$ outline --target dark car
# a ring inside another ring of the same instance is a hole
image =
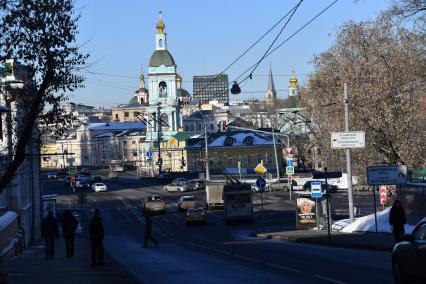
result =
[[[312,180],[311,181],[307,181],[303,186],[303,190],[306,191],[311,191],[311,183],[314,182],[321,182],[321,187],[323,192],[330,193],[336,193],[338,189],[338,187],[334,185],[330,184],[327,184],[327,188],[326,190],[326,185],[324,181]]]
[[[188,180],[188,184],[190,188],[190,190],[194,191],[201,190],[205,190],[206,188],[205,182],[203,180],[199,179]]]
[[[402,241],[394,245],[392,256],[392,266],[395,282],[396,283],[410,283],[413,281],[420,283],[426,283],[426,275],[425,271],[426,265],[426,216],[418,223],[410,235],[402,235]]]

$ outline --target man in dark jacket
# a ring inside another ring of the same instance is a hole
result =
[[[406,223],[406,219],[404,210],[399,200],[395,200],[394,204],[391,209],[390,211],[389,218],[389,222],[392,227],[392,230],[395,240],[396,243],[400,242],[400,238],[405,232],[404,226]]]
[[[104,230],[102,221],[101,217],[101,213],[99,209],[95,209],[95,214],[91,221],[90,226],[91,253],[91,260],[92,266],[100,265],[104,264],[103,260],[104,256],[103,245],[104,234]]]
[[[155,246],[158,246],[158,242],[152,237],[152,221],[148,213],[146,213],[145,216],[145,238],[143,247],[147,247],[148,243],[148,242],[150,239],[153,243],[154,241]]]
[[[50,211],[49,209],[48,216],[43,219],[41,226],[41,234],[45,241],[45,251],[46,259],[50,259],[49,258],[53,259],[54,255],[54,239],[59,237],[58,223],[51,210]]]
[[[77,219],[72,214],[71,210],[66,210],[61,217],[60,221],[65,241],[66,252],[67,258],[73,257],[74,253],[74,245],[75,231],[77,227],[78,223]]]

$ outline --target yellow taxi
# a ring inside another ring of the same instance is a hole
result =
[[[206,213],[202,207],[198,207],[200,208],[190,208],[187,210],[186,217],[186,223],[189,224],[198,223],[202,223],[202,224],[206,223],[206,219],[205,217]]]

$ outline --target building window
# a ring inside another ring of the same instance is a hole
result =
[[[117,114],[115,114],[115,120],[119,120],[119,115]]]
[[[127,141],[123,141],[123,145],[127,145]]]
[[[309,156],[310,155],[312,154],[312,151],[310,147],[307,152]]]
[[[129,116],[129,112],[124,112],[124,117],[128,118]]]
[[[252,165],[252,157],[253,156],[249,155],[247,157],[247,165],[250,166]]]
[[[232,137],[226,137],[225,141],[224,142],[224,146],[232,146],[234,143],[234,138]]]
[[[163,46],[163,40],[161,39],[159,39],[159,47],[162,48]]]
[[[137,157],[137,150],[135,149],[133,149],[133,156],[136,157]]]
[[[271,165],[272,165],[273,161],[272,155],[268,153],[267,156],[267,163]]]
[[[132,144],[136,144],[136,141],[132,141]]]
[[[317,168],[321,168],[322,167],[322,163],[320,162],[317,163]]]
[[[134,117],[138,117],[140,114],[140,112],[137,112],[137,111],[133,113]]]
[[[198,124],[198,131],[201,131],[201,124]]]
[[[166,98],[167,96],[167,84],[163,81],[159,83],[159,97],[162,98]]]
[[[162,113],[161,116],[161,130],[163,131],[167,131],[169,128],[169,126],[168,122],[169,124],[168,115],[166,113]]]
[[[317,154],[320,155],[321,155],[321,149],[319,147],[317,150]]]
[[[244,144],[248,146],[252,146],[253,144],[253,137],[251,136],[249,136],[245,138],[243,142]]]

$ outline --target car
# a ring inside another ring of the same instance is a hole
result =
[[[89,183],[86,181],[81,181],[75,186],[81,189],[89,189],[91,187],[90,183]]]
[[[194,197],[195,196],[183,196],[179,198],[178,203],[178,211],[181,211],[186,210],[190,208],[194,208],[197,207],[197,203]]]
[[[47,174],[47,178],[50,179],[56,179],[57,178],[57,174],[54,172],[50,172]]]
[[[97,182],[99,183],[94,183],[92,186],[92,190],[96,192],[105,191],[107,191],[107,186],[103,183]]]
[[[164,185],[164,190],[168,192],[184,192],[189,191],[189,186],[187,184],[177,183],[172,183],[165,186]]]
[[[91,175],[90,170],[89,168],[83,168],[81,169],[79,174],[82,175],[89,176]]]
[[[326,189],[326,185],[324,181],[314,180],[309,180],[311,181],[306,181],[304,185],[303,186],[303,190],[306,191],[311,191],[311,183],[314,182],[321,182],[321,187],[323,192],[330,193],[336,193],[338,189],[337,185],[327,184],[327,191]]]
[[[167,172],[165,172],[161,173],[161,174],[157,176],[157,179],[162,183],[166,183],[171,181],[172,179],[172,178],[171,174]]]
[[[96,183],[97,182],[102,182],[103,181],[102,177],[98,176],[93,176],[92,178],[92,182]]]
[[[281,191],[279,190],[288,191],[290,187],[290,186],[288,178],[281,178],[277,180],[277,181],[270,184],[270,190],[273,191]],[[297,186],[297,182],[296,181],[292,179],[291,182],[291,184],[293,187]]]
[[[203,180],[199,179],[192,179],[194,180],[189,180],[188,183],[190,190],[194,191],[201,190],[205,190],[206,188],[205,182]]]
[[[143,201],[143,209],[144,213],[164,213],[165,211],[165,203],[163,199],[160,195],[151,195],[153,196],[146,197]]]
[[[186,215],[186,224],[200,223],[205,224],[206,222],[206,216],[205,218],[206,213],[202,207],[197,207],[199,208],[188,208]]]
[[[403,235],[401,238],[402,241],[396,244],[393,249],[392,256],[392,267],[395,283],[412,283],[410,282],[426,283],[426,275],[425,271],[426,265],[426,217],[424,217],[415,227],[410,235]]]

